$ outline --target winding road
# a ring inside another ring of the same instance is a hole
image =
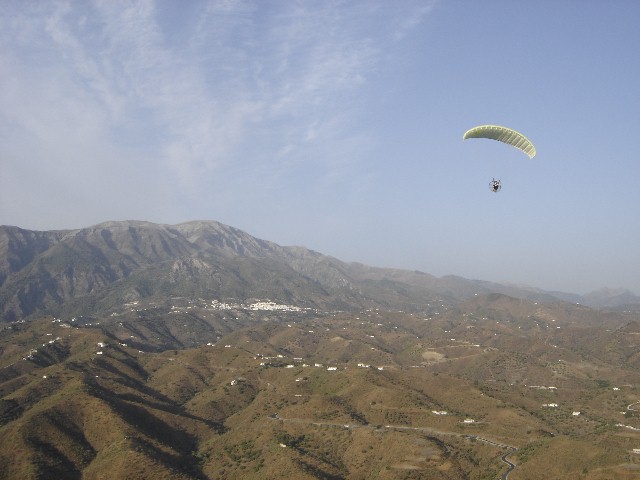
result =
[[[502,480],[507,480],[509,475],[516,467],[517,466],[507,459],[507,455],[508,456],[518,450],[514,448],[511,448],[508,452],[501,456],[501,460],[508,465],[508,467],[507,471],[502,474],[501,479]]]
[[[627,410],[632,411],[639,411],[632,408],[630,408],[634,406],[635,405],[640,404],[640,401],[637,401],[633,403],[628,405],[627,408]]]
[[[517,465],[508,460],[507,457],[518,450],[516,447],[504,444],[485,438],[474,435],[464,434],[458,432],[444,431],[426,427],[414,427],[399,425],[384,425],[384,429],[402,430],[404,431],[409,430],[438,435],[448,435],[468,438],[483,442],[497,447],[501,449],[508,449],[500,458],[507,465],[507,469],[500,477],[501,480],[507,480],[510,473],[515,469]],[[274,414],[267,417],[270,419],[284,422],[301,423],[317,426],[330,426],[350,429],[363,428],[376,429],[377,427],[372,425],[350,424],[345,424],[333,422],[318,422],[309,420],[301,419],[284,418]]]
[[[510,473],[516,468],[516,464],[513,463],[507,459],[507,457],[518,450],[517,448],[509,445],[499,443],[485,438],[472,435],[466,435],[467,438],[473,438],[479,441],[493,445],[500,448],[506,448],[508,451],[501,456],[501,460],[508,466],[507,470],[501,475],[501,480],[507,480]]]

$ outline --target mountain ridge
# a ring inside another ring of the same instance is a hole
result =
[[[516,297],[542,301],[563,300],[595,307],[616,308],[640,303],[640,298],[627,290],[601,290],[585,296],[464,278],[452,275],[437,277],[424,272],[368,266],[357,262],[348,263],[301,246],[284,246],[257,238],[239,229],[211,220],[198,220],[171,225],[134,220],[104,222],[81,229],[42,231],[33,231],[11,226],[0,226],[0,320],[13,321],[45,314],[108,314],[116,305],[139,299],[152,299],[170,295],[224,299],[265,298],[311,308],[356,310],[370,306],[401,310],[428,310],[438,304],[455,304],[476,294],[496,292]]]
[[[0,286],[0,303],[5,321],[0,326],[0,478],[173,478],[177,479],[262,478],[431,478],[436,479],[499,478],[506,447],[521,478],[547,478],[549,470],[563,477],[630,479],[639,470],[629,442],[640,430],[636,407],[640,382],[639,313],[594,310],[532,288],[350,263],[301,247],[283,247],[213,221],[161,226],[144,222],[113,222],[74,231],[41,232],[0,229],[1,266],[8,275]]]

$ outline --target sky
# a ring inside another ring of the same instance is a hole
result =
[[[626,288],[640,295],[640,162],[636,139],[640,120],[640,3],[635,0],[484,0],[374,0],[52,1],[4,0],[0,4],[0,224],[38,230],[81,228],[112,220],[145,220],[169,225],[195,220],[215,220],[282,245],[300,245],[347,262],[406,269],[583,294],[603,287]],[[538,155],[531,160],[513,147],[490,140],[461,140],[465,130],[480,124],[506,125],[521,132],[534,142]],[[488,184],[494,176],[502,181],[502,191],[492,194]]]

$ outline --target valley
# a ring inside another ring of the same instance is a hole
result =
[[[631,314],[609,315],[603,325],[593,321],[593,311],[573,304],[549,305],[493,294],[423,314],[368,309],[357,312],[324,312],[291,307],[264,299],[252,302],[168,301],[166,307],[140,301],[104,318],[45,318],[27,323],[12,323],[2,331],[1,379],[2,411],[0,470],[8,478],[49,478],[45,472],[58,472],[56,478],[108,478],[160,478],[496,478],[523,479],[546,478],[636,478],[640,472],[640,419],[633,408],[640,400],[638,361],[639,320]]]
[[[0,226],[0,477],[26,479],[425,479],[444,480],[635,479],[640,477],[640,300],[628,291],[606,289],[584,297],[520,286],[347,263],[301,247],[282,247],[216,222],[190,222],[173,226],[133,222],[110,222],[79,230],[37,232]]]

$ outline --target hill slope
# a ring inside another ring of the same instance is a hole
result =
[[[283,247],[251,236],[243,232],[216,222],[192,222],[171,226],[140,222],[110,222],[74,231],[33,232],[11,227],[0,227],[0,311],[4,320],[12,321],[40,314],[98,315],[110,313],[125,303],[142,299],[152,300],[173,296],[198,298],[246,300],[250,298],[266,298],[303,307],[327,309],[348,309],[381,306],[387,308],[428,308],[431,303],[449,303],[482,289],[463,279],[440,280],[424,273],[373,268],[357,264],[348,264],[301,247]]]
[[[168,297],[244,301],[252,299],[268,299],[282,303],[324,310],[356,310],[375,307],[409,311],[431,311],[484,293],[497,292],[520,298],[545,301],[561,298],[575,302],[584,300],[574,295],[552,294],[527,287],[504,285],[452,276],[438,278],[422,272],[377,268],[354,263],[347,263],[302,247],[283,247],[214,221],[199,221],[173,225],[160,225],[147,222],[128,221],[105,223],[79,230],[36,232],[13,227],[0,227],[0,320],[13,321],[45,314],[76,316],[81,315],[107,315],[120,310],[124,304],[135,301],[164,303]],[[583,299],[592,304],[604,304],[611,308],[640,301],[629,292],[602,291]]]
[[[188,301],[169,309],[132,309],[108,317],[65,321],[49,318],[7,325],[0,336],[0,478],[150,478],[191,479],[251,478],[430,478],[439,480],[497,478],[507,469],[500,457],[512,448],[517,465],[513,478],[632,479],[640,470],[640,462],[632,452],[640,440],[640,426],[635,408],[639,399],[638,316],[611,313],[597,322],[588,308],[563,304],[543,305],[492,293],[429,316],[370,309],[354,313],[311,314],[306,311],[257,309],[256,305],[198,305]]]

